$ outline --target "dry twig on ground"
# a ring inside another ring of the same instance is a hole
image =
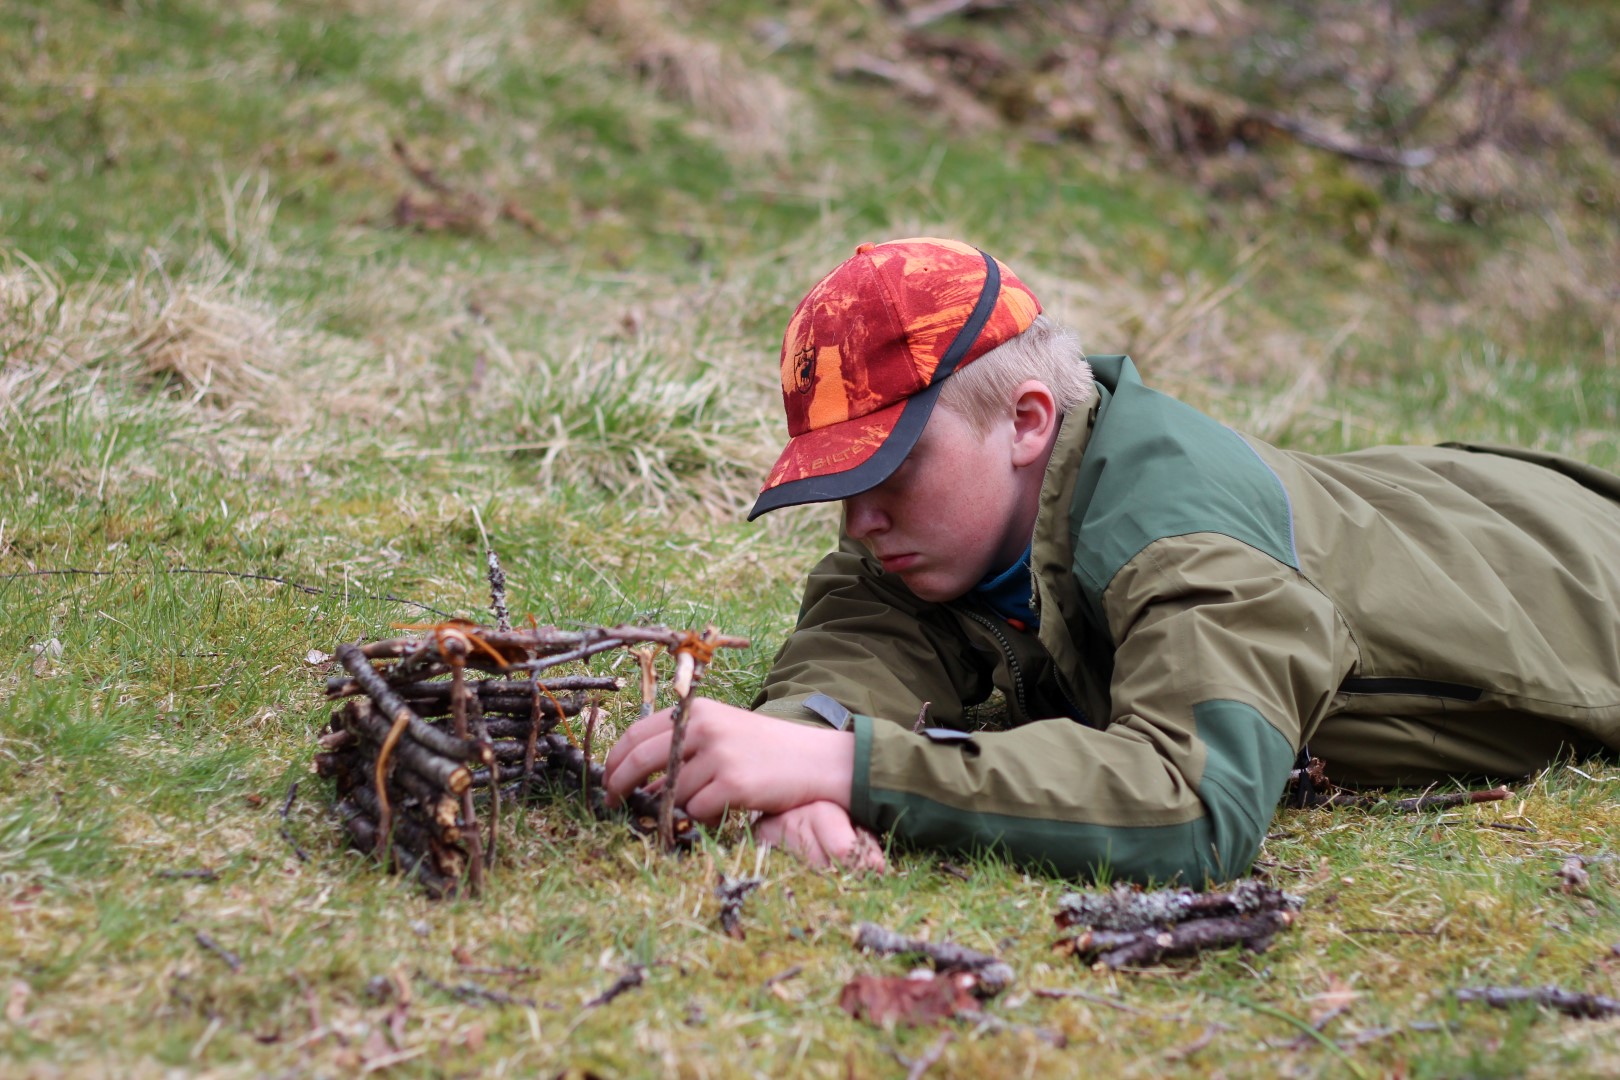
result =
[[[1506,787],[1422,795],[1405,799],[1391,799],[1381,794],[1352,792],[1334,785],[1327,775],[1325,764],[1321,758],[1310,757],[1307,767],[1291,770],[1281,801],[1285,805],[1296,808],[1330,808],[1347,807],[1378,808],[1401,812],[1418,812],[1509,799],[1513,793]]]
[[[1620,1016],[1620,999],[1598,994],[1566,990],[1552,985],[1530,988],[1480,987],[1456,989],[1455,995],[1459,1001],[1481,1001],[1495,1008],[1508,1008],[1516,1004],[1528,1002],[1550,1008],[1569,1016],[1586,1019],[1602,1019]]]
[[[741,904],[748,894],[763,884],[763,879],[756,877],[731,878],[721,873],[714,893],[721,902],[719,919],[722,930],[729,936],[742,941],[746,936],[741,924]]]
[[[1011,985],[1015,977],[1011,966],[995,956],[949,942],[937,943],[901,935],[869,922],[863,922],[858,926],[856,946],[865,951],[886,955],[919,955],[928,959],[940,974],[963,972],[974,976],[976,993],[985,997],[994,996]]]

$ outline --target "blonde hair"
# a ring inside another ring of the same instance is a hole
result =
[[[1039,314],[1026,330],[953,373],[942,386],[938,403],[966,419],[977,434],[983,435],[1010,410],[1013,390],[1025,380],[1039,380],[1051,390],[1058,410],[1064,413],[1089,403],[1094,393],[1093,375],[1077,333]]]

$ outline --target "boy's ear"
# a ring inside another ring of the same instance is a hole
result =
[[[1016,467],[1027,466],[1043,459],[1056,432],[1060,420],[1053,393],[1046,384],[1037,380],[1026,380],[1014,389],[1012,402],[1013,424],[1012,459]]]

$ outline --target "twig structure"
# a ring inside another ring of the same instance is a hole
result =
[[[1293,924],[1302,899],[1254,881],[1242,881],[1229,892],[1196,893],[1187,889],[1144,891],[1121,885],[1107,893],[1071,893],[1061,897],[1055,919],[1060,928],[1087,927],[1080,935],[1059,941],[1057,949],[1095,962],[1094,966],[1111,969],[1155,963],[1162,958],[1195,954],[1209,948],[1237,944],[1255,952],[1265,951],[1275,933]]]
[[[520,805],[534,792],[557,790],[582,793],[594,815],[607,817],[602,767],[575,743],[566,721],[588,707],[587,695],[623,689],[618,678],[572,674],[542,677],[551,668],[616,649],[663,646],[675,655],[677,675],[686,675],[681,700],[690,694],[693,669],[701,670],[717,648],[746,648],[747,640],[721,635],[711,626],[701,634],[653,626],[499,628],[454,620],[423,627],[424,635],[337,646],[333,656],[348,674],[327,680],[327,698],[339,701],[314,761],[316,772],[336,782],[338,814],[353,846],[414,877],[436,898],[478,892],[493,861],[502,804]],[[666,849],[691,846],[693,823],[679,809],[661,807],[657,796],[638,788],[623,803],[632,828],[646,835],[661,831]],[[504,609],[504,590],[491,574],[497,609]],[[488,807],[487,822],[480,819],[480,805]],[[661,810],[669,824],[660,831]]]

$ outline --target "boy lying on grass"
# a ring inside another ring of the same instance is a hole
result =
[[[785,332],[780,371],[791,437],[749,517],[799,503],[842,500],[844,541],[811,571],[796,629],[781,650],[751,711],[695,698],[675,798],[695,818],[713,823],[729,808],[759,812],[755,835],[821,862],[882,867],[874,834],[941,850],[983,849],[1067,875],[1206,884],[1248,871],[1291,769],[1308,748],[1337,783],[1408,786],[1459,777],[1526,775],[1561,756],[1620,749],[1620,477],[1555,455],[1477,446],[1384,447],[1325,457],[1278,450],[1145,386],[1126,356],[1085,356],[1074,336],[1045,318],[1033,293],[995,259],[959,242],[925,238],[862,246],[803,299]],[[666,711],[632,725],[607,757],[608,794],[621,795],[667,764],[671,721]],[[998,688],[1007,702],[1005,730],[968,731],[964,710]]]

